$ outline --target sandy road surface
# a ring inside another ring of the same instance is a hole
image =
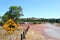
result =
[[[33,29],[35,32],[34,33],[37,31],[41,33],[39,35],[41,35],[45,37],[45,40],[60,40],[60,27],[56,26],[54,24],[46,23],[46,24],[26,24],[26,25],[23,24],[21,26],[23,25],[23,26],[30,26],[31,29]],[[29,33],[29,32],[28,32]],[[31,35],[31,34],[30,35]],[[31,36],[32,37],[32,36]]]
[[[36,24],[38,25],[30,25],[30,29],[31,27],[32,29],[37,31],[41,33],[41,35],[45,36],[45,40],[60,40],[60,28],[50,24],[38,24],[40,25]]]
[[[26,40],[29,40],[27,39],[32,40],[60,40],[60,27],[58,27],[52,24],[46,23],[48,24],[34,24],[36,25],[32,24],[19,24],[19,26],[16,31],[14,31],[13,35],[12,33],[12,38],[15,40],[20,40],[20,34],[22,30],[26,29],[26,27],[30,26],[30,28],[26,35]],[[9,40],[10,37],[9,36],[7,32],[1,28],[0,29],[0,40]],[[28,36],[29,36],[29,37],[28,38]]]
[[[30,28],[27,33],[24,40],[45,40],[45,37],[40,34],[39,32],[34,30]]]

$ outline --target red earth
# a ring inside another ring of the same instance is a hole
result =
[[[20,24],[18,25],[22,27],[23,26],[28,27],[28,26],[33,29],[33,30],[38,31],[42,34],[41,35],[45,36],[45,40],[51,39],[54,40],[60,40],[60,39],[49,36],[46,34],[45,29],[50,29],[48,27],[44,27],[47,25],[43,24]]]

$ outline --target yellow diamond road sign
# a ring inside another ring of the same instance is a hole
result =
[[[7,30],[8,33],[11,34],[17,29],[18,25],[11,19],[9,19],[3,26],[4,29]]]

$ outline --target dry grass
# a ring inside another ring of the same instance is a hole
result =
[[[24,40],[45,40],[45,37],[40,34],[40,32],[36,31],[35,31],[30,28],[26,35],[26,39]]]
[[[20,40],[20,35],[22,32],[22,31],[26,29],[26,27],[19,27],[11,34],[12,40]],[[0,28],[0,40],[9,40],[10,38],[10,36],[6,30],[4,30],[1,26]]]

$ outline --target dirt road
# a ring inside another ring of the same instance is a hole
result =
[[[60,28],[50,24],[38,24],[40,25],[36,24],[38,25],[30,25],[30,29],[31,28],[36,31],[40,32],[42,36],[43,35],[45,38],[45,40],[60,40]]]
[[[16,40],[20,40],[20,33],[24,30],[29,26],[30,28],[27,33],[25,37],[27,38],[24,40],[60,40],[60,27],[58,27],[52,24],[47,23],[45,24],[19,24],[19,27],[14,31],[12,35],[12,39]],[[5,32],[7,31],[2,28],[0,28],[0,40],[9,40],[10,38],[7,32]]]

